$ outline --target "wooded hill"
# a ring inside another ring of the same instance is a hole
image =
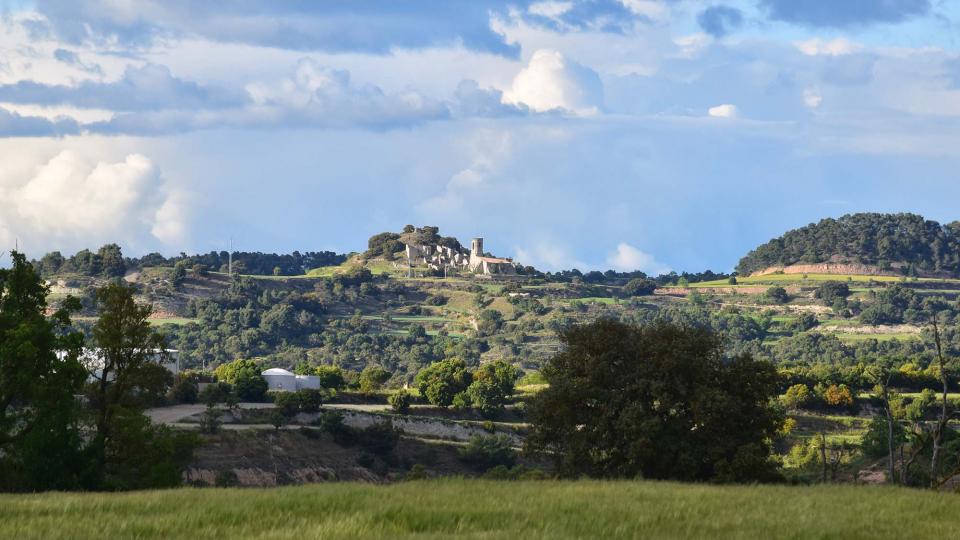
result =
[[[741,275],[748,275],[773,267],[786,267],[791,265],[829,263],[870,265],[886,273],[908,275],[931,275],[955,277],[960,275],[960,222],[956,221],[943,225],[918,215],[905,213],[893,214],[859,213],[844,216],[838,219],[828,218],[789,232],[755,249],[740,260],[736,271]]]

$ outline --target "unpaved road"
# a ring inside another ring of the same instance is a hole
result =
[[[154,423],[172,425],[176,424],[185,418],[203,412],[207,407],[202,404],[182,404],[173,406],[147,409],[146,414]],[[239,403],[240,409],[261,409],[274,407],[273,403]]]
[[[172,406],[147,409],[146,414],[155,424],[178,425],[186,418],[203,412],[207,407],[202,404],[181,404]],[[337,409],[362,412],[380,412],[389,410],[390,406],[381,404],[335,404],[324,404],[323,407],[327,409]],[[260,409],[273,408],[275,404],[269,403],[240,403],[239,408],[244,409]]]

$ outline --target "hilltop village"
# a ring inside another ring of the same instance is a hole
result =
[[[488,275],[516,275],[516,270],[512,259],[493,257],[483,251],[483,238],[473,238],[470,250],[438,244],[421,244],[404,242],[406,258],[411,267],[416,263],[421,263],[436,271],[444,271],[450,268],[468,270],[477,274]]]

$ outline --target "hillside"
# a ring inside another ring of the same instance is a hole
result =
[[[378,235],[380,249],[347,257],[329,257],[329,263],[295,275],[249,273],[251,268],[279,268],[287,255],[233,253],[233,264],[243,263],[232,276],[189,257],[120,259],[119,249],[108,246],[86,256],[73,255],[45,274],[54,304],[68,293],[82,297],[86,309],[74,320],[87,331],[95,318],[94,288],[120,276],[134,287],[138,301],[154,305],[153,321],[166,335],[169,346],[179,350],[182,368],[208,371],[228,361],[253,360],[260,367],[311,373],[319,366],[339,366],[350,385],[323,407],[345,412],[345,423],[359,429],[386,418],[404,429],[404,440],[387,459],[361,459],[363,452],[317,434],[316,418],[302,418],[288,425],[290,433],[275,437],[268,413],[227,414],[224,429],[245,434],[208,436],[190,466],[190,482],[215,484],[218,473],[232,470],[245,487],[331,479],[391,482],[402,480],[414,464],[424,465],[429,475],[466,474],[455,452],[473,433],[494,431],[522,438],[525,429],[524,402],[544,382],[538,371],[562,346],[557,333],[571,326],[605,318],[638,324],[659,320],[710,328],[724,337],[729,355],[745,353],[774,363],[782,376],[781,392],[802,387],[809,396],[791,405],[792,431],[776,443],[784,477],[802,483],[819,481],[822,474],[811,441],[821,434],[841,453],[836,482],[876,481],[883,469],[877,457],[858,450],[878,405],[871,395],[875,382],[869,368],[875,363],[895,359],[893,384],[904,405],[920,415],[931,415],[927,390],[940,386],[928,329],[931,312],[937,312],[946,327],[960,324],[960,279],[871,274],[867,265],[847,266],[851,273],[774,273],[750,276],[730,276],[708,272],[650,277],[638,272],[522,272],[508,276],[483,275],[466,268],[438,270],[422,260],[410,265],[393,238],[398,232]],[[418,372],[437,362],[457,358],[471,368],[503,359],[525,374],[505,413],[490,427],[476,410],[450,411],[428,405],[420,395],[410,413],[392,414],[385,396],[413,383]],[[358,396],[358,374],[367,367],[381,367],[390,374],[380,396]],[[193,405],[189,412],[164,422],[177,429],[198,429],[203,407]],[[951,349],[960,348],[960,333],[949,331],[944,337]],[[424,452],[424,444],[443,446]]]
[[[129,537],[146,538],[444,538],[456,535],[489,538],[947,538],[956,534],[956,515],[960,505],[959,496],[904,489],[829,485],[817,487],[760,486],[726,487],[645,482],[549,481],[505,482],[449,480],[408,482],[389,486],[343,483],[259,490],[215,489],[189,489],[121,494],[0,495],[0,537],[30,539]]]
[[[505,278],[446,268],[447,276],[423,264],[409,266],[394,232],[372,236],[368,253],[340,258],[328,257],[329,264],[295,275],[227,275],[205,265],[198,257],[125,259],[126,265],[106,265],[102,261],[121,259],[118,246],[107,246],[86,256],[65,257],[53,271],[49,256],[36,263],[44,268],[54,303],[69,294],[81,297],[86,308],[75,320],[86,328],[96,315],[93,298],[94,287],[116,278],[101,270],[112,267],[137,289],[138,300],[154,304],[154,321],[168,336],[170,346],[180,350],[183,367],[208,369],[239,358],[255,358],[272,367],[292,368],[334,364],[355,372],[376,364],[395,374],[392,387],[409,383],[420,368],[453,355],[473,365],[501,358],[532,372],[559,349],[558,329],[603,317],[638,323],[658,318],[710,326],[728,337],[732,352],[749,352],[784,366],[851,365],[896,352],[908,363],[925,366],[930,362],[921,340],[926,307],[933,306],[952,317],[960,314],[960,279],[876,275],[867,264],[845,265],[846,275],[820,271],[771,273],[734,279],[708,272],[646,278],[642,273],[590,272],[533,273]],[[243,268],[281,266],[288,256],[235,253],[233,262]],[[822,292],[838,281],[846,282],[840,295]],[[771,287],[784,287],[784,297],[773,299],[767,294]],[[99,274],[83,267],[89,256],[100,269]],[[865,217],[852,216],[822,223],[848,223]],[[916,216],[898,215],[888,219],[916,222]],[[954,227],[930,226],[944,236]],[[869,390],[867,382],[857,380],[857,387]],[[906,245],[881,239],[877,244]]]
[[[960,274],[960,221],[943,225],[914,214],[892,214],[863,213],[847,215],[836,219],[829,218],[786,233],[755,249],[741,259],[736,272],[745,276],[760,272],[777,270],[789,272],[792,265],[805,265],[805,268],[793,268],[794,273],[847,273],[954,277]]]

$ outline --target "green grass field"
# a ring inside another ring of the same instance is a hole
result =
[[[582,297],[584,298],[565,299],[561,301],[568,304],[575,302],[578,302],[586,304],[589,303],[594,303],[612,305],[617,303],[617,299],[612,297]]]
[[[813,487],[759,486],[725,487],[648,482],[492,482],[469,480],[441,480],[382,485],[340,483],[269,489],[187,489],[119,494],[0,495],[0,537],[24,539],[145,538],[445,538],[456,536],[475,538],[829,538],[845,539],[912,538],[952,538],[957,534],[960,496],[896,488],[835,485]]]
[[[154,318],[148,319],[149,323],[154,326],[162,326],[167,324],[171,324],[175,325],[180,326],[191,323],[197,322],[199,320],[196,318],[174,317],[168,317],[166,318]]]

